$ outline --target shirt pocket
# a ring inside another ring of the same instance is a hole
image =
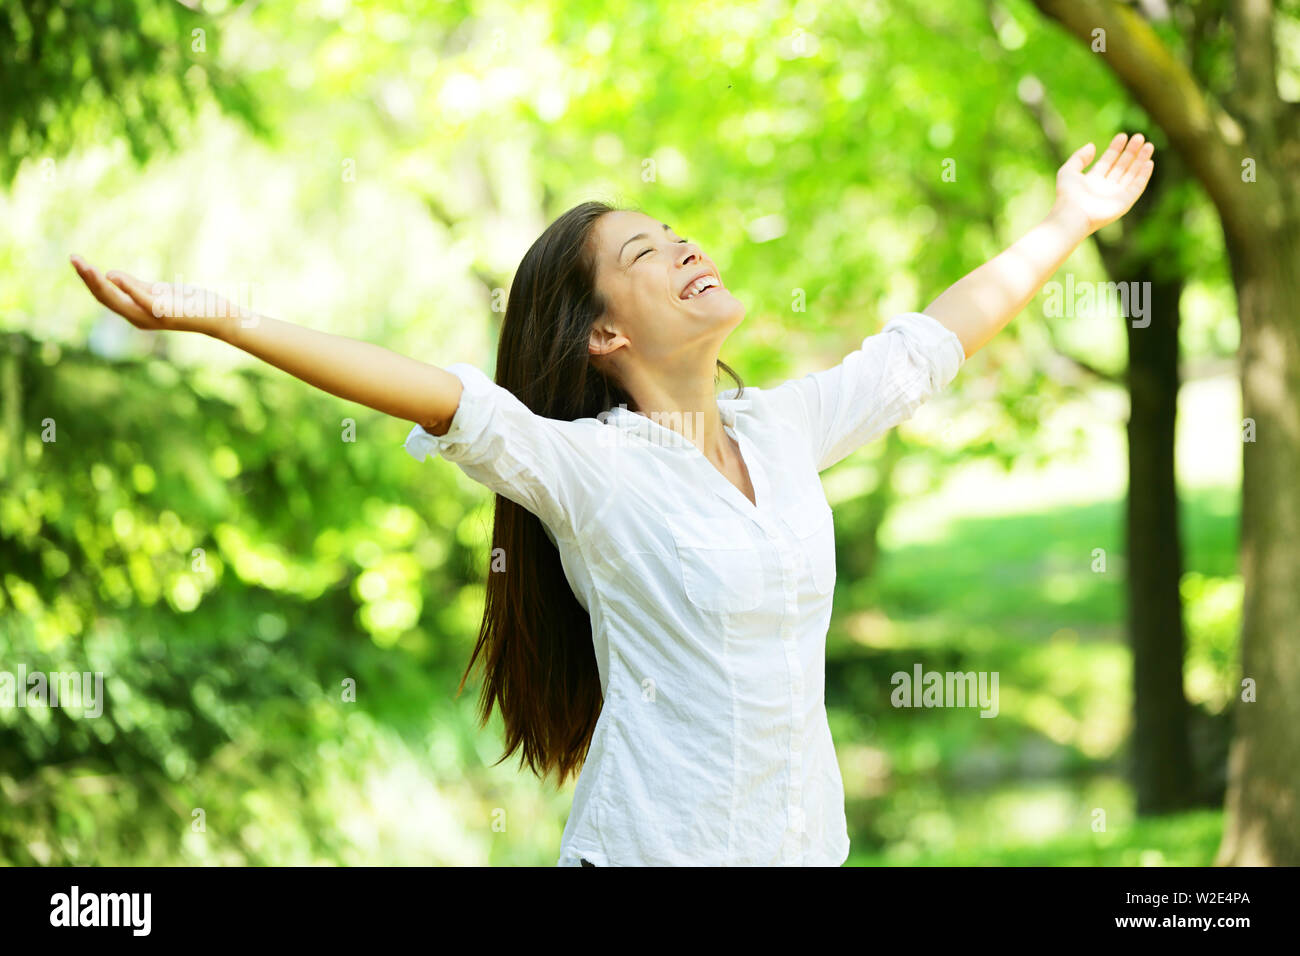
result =
[[[746,522],[737,515],[665,514],[665,519],[674,539],[684,592],[692,604],[704,611],[734,613],[752,610],[759,605],[762,595],[762,556],[755,546]]]
[[[784,520],[794,534],[810,568],[814,587],[817,593],[826,594],[833,590],[836,577],[833,516],[830,506],[822,495],[805,495],[796,500],[784,513]]]

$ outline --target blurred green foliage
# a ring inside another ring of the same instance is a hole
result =
[[[914,310],[998,250],[1051,202],[1053,165],[1027,101],[1042,93],[1077,143],[1145,125],[1110,75],[1024,3],[687,4],[621,0],[551,4],[328,0],[302,5],[104,1],[55,6],[23,1],[0,13],[0,137],[6,142],[0,222],[0,669],[103,671],[109,700],[101,718],[0,708],[0,863],[553,863],[569,801],[499,758],[499,726],[475,727],[473,682],[454,697],[481,615],[491,499],[450,465],[413,462],[399,447],[408,427],[326,396],[205,340],[134,335],[85,295],[65,261],[69,251],[146,277],[249,286],[255,309],[443,363],[471,360],[490,373],[500,298],[521,255],[551,217],[587,197],[636,205],[702,243],[750,309],[723,357],[759,386],[834,363],[896,311]],[[1135,824],[1122,774],[1130,701],[1123,626],[1119,418],[1102,413],[1114,391],[1059,373],[1058,347],[1114,372],[1124,366],[1124,328],[1109,318],[1050,319],[1031,305],[903,435],[898,472],[883,468],[879,443],[824,475],[835,510],[840,570],[827,662],[827,702],[845,780],[855,863],[1201,863],[1213,852],[1218,814]],[[1235,567],[1235,501],[1222,447],[1183,441],[1203,453],[1188,459],[1188,686],[1212,765],[1235,675],[1240,586]],[[1184,304],[1184,349],[1197,362],[1230,357],[1237,344],[1217,224],[1195,191],[1160,213],[1177,227],[1152,229],[1190,278]],[[928,669],[999,669],[1004,707],[997,721],[954,710],[899,713],[888,708],[889,675],[920,659]],[[1020,468],[1039,476],[1031,489],[986,518],[974,511]],[[860,557],[877,530],[866,501],[892,489],[878,567]],[[1061,462],[1087,493],[1074,504],[1051,500]],[[1088,569],[1098,546],[1115,562],[1106,576]],[[1099,276],[1088,246],[1071,268]],[[1107,809],[1108,831],[1090,829],[1096,808]]]
[[[219,38],[219,18],[209,14],[226,9],[226,3],[210,4],[206,16],[187,4],[149,0],[90,0],[74,3],[54,3],[47,0],[12,0],[0,8],[0,86],[4,107],[0,112],[0,182],[8,183],[26,158],[58,155],[88,140],[123,136],[137,161],[143,161],[156,149],[177,147],[177,133],[201,103],[212,99],[253,128],[262,128],[256,100],[244,78],[215,59]]]
[[[334,775],[354,783],[382,729],[420,749],[435,697],[447,708],[481,593],[486,503],[449,469],[420,466],[400,452],[401,425],[306,389],[286,378],[243,372],[187,377],[157,358],[111,362],[10,335],[4,363],[9,398],[53,429],[51,442],[25,431],[6,431],[0,446],[6,464],[0,551],[0,643],[8,670],[21,661],[30,671],[103,671],[109,703],[100,718],[78,718],[59,708],[1,709],[0,783],[7,805],[0,828],[0,859],[141,862],[156,854],[204,859],[208,851],[264,862],[343,856],[335,825],[314,795],[331,791]],[[208,838],[190,836],[192,809],[207,811]],[[476,743],[463,737],[456,765],[477,757]],[[355,416],[358,441],[344,441],[344,419]],[[265,845],[239,837],[249,825],[261,829]],[[343,681],[356,682],[356,703],[344,703]],[[280,808],[269,820],[260,807]]]

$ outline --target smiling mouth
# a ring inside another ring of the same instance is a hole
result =
[[[716,277],[709,275],[704,275],[694,282],[679,297],[685,302],[711,293],[721,288],[721,283]]]

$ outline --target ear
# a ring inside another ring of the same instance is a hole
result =
[[[589,355],[608,355],[629,344],[629,340],[621,333],[614,329],[606,327],[592,326],[589,342]]]

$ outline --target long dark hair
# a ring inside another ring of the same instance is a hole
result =
[[[457,694],[480,657],[485,674],[478,707],[483,727],[497,704],[503,716],[506,750],[498,764],[519,750],[521,763],[544,780],[554,771],[559,785],[582,768],[603,701],[588,615],[567,584],[557,549],[534,514],[499,494],[495,498],[492,550],[508,556],[505,571],[489,572],[481,632]],[[549,225],[524,256],[512,282],[498,348],[495,380],[538,416],[569,421],[598,415],[622,403],[635,411],[635,403],[620,385],[591,362],[588,349],[592,325],[606,309],[595,283],[594,226],[601,216],[620,208],[597,200],[573,206]],[[717,366],[743,390],[743,381],[729,366],[719,360]]]

